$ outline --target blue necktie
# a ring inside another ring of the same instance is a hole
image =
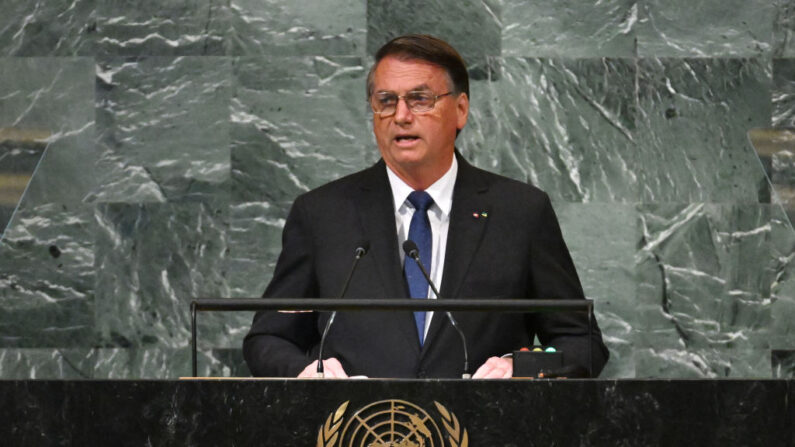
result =
[[[432,232],[427,213],[428,208],[433,204],[433,200],[429,194],[424,191],[414,191],[408,195],[409,202],[414,206],[415,210],[410,223],[408,238],[416,244],[419,250],[420,259],[427,271],[431,272],[432,250]],[[426,299],[428,294],[429,285],[416,262],[409,258],[405,258],[404,270],[411,298]],[[424,336],[426,312],[422,311],[414,313],[420,344],[424,343]]]

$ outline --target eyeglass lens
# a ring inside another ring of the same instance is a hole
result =
[[[385,115],[393,113],[396,109],[398,101],[402,97],[405,101],[409,109],[413,112],[425,112],[431,110],[435,105],[437,96],[430,92],[422,91],[413,91],[401,96],[391,92],[379,92],[373,95],[372,100],[372,104],[374,111],[380,114]]]

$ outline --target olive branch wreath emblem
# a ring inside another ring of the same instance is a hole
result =
[[[326,420],[325,424],[318,431],[317,447],[333,447],[335,444],[339,435],[339,431],[344,421],[342,417],[350,401],[346,401],[338,407],[335,412],[331,413]]]
[[[343,417],[350,401],[345,401],[332,413],[327,418],[325,422],[318,431],[316,447],[334,447],[339,439],[340,431],[344,421]],[[437,401],[433,401],[441,417],[443,425],[448,436],[448,441],[451,447],[468,447],[469,443],[468,434],[466,429],[462,428],[456,416],[443,405]]]
[[[462,435],[461,428],[457,418],[454,413],[448,411],[443,405],[436,401],[434,403],[442,417],[443,424],[448,435],[448,439],[452,447],[468,447],[468,434],[465,428]]]

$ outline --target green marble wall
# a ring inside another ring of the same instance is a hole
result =
[[[453,42],[471,65],[472,116],[458,143],[465,156],[479,166],[540,186],[551,194],[588,297],[593,298],[612,358],[604,377],[771,377],[771,350],[795,350],[795,234],[789,221],[795,214],[795,22],[793,0],[596,0],[393,1],[381,0],[137,0],[3,0],[0,18],[0,294],[0,378],[171,378],[190,373],[188,301],[196,297],[249,297],[259,295],[269,280],[280,245],[280,234],[288,207],[297,194],[373,163],[378,157],[369,126],[364,83],[372,52],[389,38],[407,32],[430,32]],[[239,349],[251,315],[201,315],[200,374],[246,375]]]

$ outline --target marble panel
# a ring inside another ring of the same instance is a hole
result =
[[[788,59],[773,59],[773,85],[772,98],[773,106],[772,125],[776,127],[795,127],[795,58]]]
[[[471,78],[472,67],[469,67],[470,75],[469,115],[466,126],[460,131],[455,143],[456,148],[469,163],[492,172],[497,172],[499,164],[493,153],[496,149],[483,144],[490,137],[487,132],[492,131],[494,127],[487,116],[494,115],[498,101],[491,85],[492,81],[487,79],[475,79]],[[488,66],[485,72],[495,80],[499,77],[499,73],[491,72]],[[490,67],[499,67],[499,62],[491,62]],[[368,121],[372,124],[372,118]]]
[[[460,139],[461,150],[479,166],[519,180],[533,183],[548,192],[554,200],[574,202],[632,202],[636,200],[638,187],[635,173],[635,65],[630,59],[558,59],[504,58],[490,60],[499,79],[495,82],[475,82],[472,86],[470,119]]]
[[[702,360],[692,371],[711,371],[720,376],[726,376],[718,370],[733,371],[732,376],[770,376],[769,362],[752,360],[763,354],[768,355],[771,341],[776,332],[772,310],[772,288],[787,267],[775,253],[773,223],[777,205],[731,205],[694,203],[686,205],[666,204],[647,204],[639,206],[642,239],[637,256],[638,302],[636,307],[638,328],[633,337],[635,349],[650,349],[640,359],[635,351],[638,376],[669,374],[654,370],[653,363],[664,357],[692,368],[695,357]],[[678,367],[669,372],[675,376],[686,371]],[[717,367],[718,360],[729,365]]]
[[[633,57],[635,53],[635,27],[637,23],[637,0],[621,0],[597,1],[567,0],[551,2],[543,0],[505,0],[502,7],[502,56],[535,57]]]
[[[33,140],[25,138],[15,138],[4,135],[4,131],[0,129],[0,240],[3,233],[27,187],[30,180],[47,146],[45,140]]]
[[[16,206],[12,206],[5,204],[0,206],[0,228],[4,229],[6,224],[11,218],[16,210]],[[10,193],[3,191],[3,197],[10,197],[14,200],[18,200],[18,198],[23,193],[21,188]],[[23,181],[27,181],[27,179],[24,179],[18,183],[20,183]],[[0,233],[0,239],[2,239],[2,233]]]
[[[771,228],[771,256],[773,257],[776,275],[771,286],[771,310],[772,320],[770,328],[770,346],[779,349],[795,349],[795,233],[791,222],[782,208],[774,207],[772,211]]]
[[[786,130],[777,132],[783,147],[778,151],[772,155],[771,172],[770,179],[777,201],[788,215],[790,223],[795,221],[795,130]]]
[[[90,125],[72,135],[61,137],[49,144],[34,174],[30,180],[23,199],[20,204],[20,209],[45,203],[53,203],[72,208],[88,208],[84,201],[97,185],[95,177],[85,174],[86,166],[90,166],[97,157],[93,143],[95,135],[93,122]]]
[[[325,0],[321,2],[310,0],[231,0],[229,8],[230,20],[227,43],[227,55],[249,55],[266,54],[286,56],[302,56],[309,55],[322,56],[339,55],[364,56],[366,27],[366,2],[361,0]]]
[[[17,136],[21,139],[50,141],[79,131],[92,123],[94,118],[93,101],[94,71],[94,61],[90,58],[24,58],[10,57],[0,59],[0,98],[2,102],[0,109],[0,126],[6,130],[5,137]]]
[[[311,165],[308,159],[302,163],[301,156],[291,157],[282,145],[271,136],[259,125],[253,122],[244,122],[248,119],[260,119],[248,113],[254,104],[246,107],[236,97],[232,119],[242,121],[233,121],[231,131],[231,200],[233,204],[260,202],[264,202],[278,209],[281,217],[285,217],[286,213],[296,196],[311,189],[305,182],[310,179],[300,179],[302,165]],[[318,146],[318,150],[333,151],[334,147],[322,148]],[[333,170],[333,164],[329,159],[326,167]],[[306,158],[311,158],[311,150],[306,149]],[[320,137],[307,132],[307,138]],[[296,124],[300,123],[300,117],[294,117]],[[282,144],[289,145],[290,141],[284,140]]]
[[[200,201],[213,204],[216,209],[226,208],[229,197],[229,113],[231,61],[223,57],[153,57],[149,58],[102,60],[97,67],[97,126],[99,158],[96,163],[99,186],[89,199],[98,202],[131,202]]]
[[[685,379],[708,378],[731,378],[770,377],[772,373],[770,359],[770,351],[763,349],[743,350],[739,351],[726,349],[708,350],[694,348],[682,349],[671,349],[650,347],[637,349],[634,354],[637,378],[670,378]]]
[[[773,29],[773,21],[776,10],[774,3],[769,0],[714,0],[693,2],[689,0],[645,0],[638,3],[639,9],[639,22],[637,28],[638,56],[645,57],[755,57],[769,53],[772,49]]]
[[[96,29],[94,15],[96,0],[3,0],[3,13],[0,17],[0,56],[23,56],[27,57],[38,56],[87,56],[93,54],[95,33]]]
[[[771,361],[773,372],[773,378],[795,378],[795,350],[774,350],[771,354]]]
[[[40,204],[18,211],[0,243],[0,347],[75,347],[93,345],[96,339],[94,332],[94,262],[93,223],[90,212],[83,207],[73,208],[60,204]]]
[[[771,112],[770,94],[771,75],[768,61],[761,59],[641,59],[638,63],[638,121],[636,133],[637,139],[638,175],[640,182],[640,200],[646,202],[713,202],[754,203],[765,201],[769,194],[769,188],[757,156],[748,143],[746,132],[751,128],[768,126]]]
[[[795,4],[790,0],[775,0],[776,10],[773,26],[773,55],[777,57],[795,57]]]
[[[95,350],[89,348],[59,349],[46,348],[30,349],[22,349],[6,348],[0,350],[0,378],[5,380],[44,379],[57,379],[64,380],[93,378],[92,374],[96,360]]]
[[[93,178],[84,174],[86,165],[90,165],[95,157],[94,146],[94,107],[93,103],[94,63],[90,58],[15,58],[0,59],[0,182],[0,200],[5,211],[0,224],[0,233],[4,230],[23,193],[27,189],[21,208],[50,203],[61,203],[73,207],[80,203],[93,186]]]
[[[104,348],[95,350],[95,362],[92,366],[92,378],[101,379],[175,379],[182,377],[192,376],[192,360],[190,346],[181,348],[154,347],[148,348]],[[197,355],[197,371],[199,377],[227,377],[232,376],[233,368],[237,368],[235,357],[224,352],[221,356],[216,355],[216,351],[198,350]],[[229,362],[224,364],[220,357]]]
[[[242,346],[244,338],[250,329],[253,318],[254,312],[244,311],[237,311],[233,312],[205,312],[198,317],[197,328],[197,337],[199,341],[199,348],[204,351],[219,349],[238,349]],[[202,293],[201,298],[225,298],[230,296],[229,287],[225,285],[224,290],[217,292],[212,290],[208,293]]]
[[[153,204],[112,204],[98,204],[95,215],[98,227],[96,246],[97,297],[96,304],[96,322],[102,346],[112,348],[156,348],[171,349],[188,347],[190,339],[190,323],[189,302],[197,298],[214,298],[230,296],[225,277],[225,271],[227,216],[201,203]],[[236,345],[239,339],[237,329],[241,324],[228,314],[202,315],[202,340],[215,346]]]
[[[780,205],[788,217],[790,222],[795,221],[795,129],[781,128],[757,128],[748,132],[749,138],[755,150],[765,171],[771,192],[771,202]]]
[[[600,377],[604,378],[635,377],[633,355],[633,334],[636,329],[636,280],[634,270],[636,247],[638,242],[637,211],[633,204],[590,203],[586,204],[559,202],[554,204],[565,238],[587,297],[594,300],[596,319],[602,331],[604,340],[610,351],[611,357]]]
[[[365,79],[366,75],[362,60],[356,57],[255,57],[237,59],[234,69],[234,90],[231,107],[233,178],[232,203],[265,200],[286,208],[297,195],[345,175],[369,166],[380,158],[368,125],[369,109],[366,99]]]
[[[273,206],[267,202],[248,202],[230,206],[230,227],[228,231],[229,247],[227,276],[231,297],[238,298],[249,298],[261,296],[270,281],[278,257],[281,251],[281,237],[286,215],[284,210],[280,207]]]
[[[409,0],[398,2],[387,0],[369,0],[367,6],[367,54],[374,55],[380,47],[393,38],[404,34],[413,33],[432,34],[452,44],[469,65],[480,65],[485,63],[487,56],[501,56],[501,31],[502,3],[496,0],[484,0],[469,2],[463,2],[455,0]]]
[[[105,56],[166,56],[189,55],[223,55],[225,31],[228,23],[228,7],[225,3],[212,0],[187,1],[183,0],[139,0],[134,2],[119,0],[97,1],[96,16],[96,45],[98,54]]]

